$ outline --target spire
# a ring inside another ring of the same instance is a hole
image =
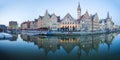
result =
[[[50,18],[50,16],[48,12],[48,11],[47,9],[44,16]]]
[[[78,8],[76,9],[81,10],[80,6],[80,2],[78,2]]]
[[[88,15],[89,15],[88,11],[87,9],[85,14]]]
[[[78,2],[77,13],[78,20],[81,16],[81,13],[80,2]]]
[[[80,2],[78,2],[78,7],[80,7]]]
[[[95,15],[98,17],[98,14],[97,11]]]
[[[107,19],[111,18],[109,16],[109,12],[107,12]]]
[[[48,10],[46,10],[45,15],[48,15]]]

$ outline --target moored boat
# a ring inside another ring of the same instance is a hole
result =
[[[1,34],[0,32],[0,38],[4,39],[8,38],[12,38],[12,35],[7,33],[2,32]]]

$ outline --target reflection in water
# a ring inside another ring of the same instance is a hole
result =
[[[16,41],[18,37],[18,34],[12,34],[12,37],[13,35],[12,41]]]
[[[113,33],[115,34],[109,34],[95,35],[79,36],[35,36],[19,35],[12,35],[14,36],[12,40],[8,41],[9,40],[0,40],[0,57],[4,58],[0,60],[117,60],[120,56],[120,37],[116,35],[118,35],[118,33]]]
[[[74,59],[74,60],[78,59],[76,60],[84,59],[82,60],[89,59],[87,60],[94,58],[102,58],[100,57],[104,58],[110,55],[110,51],[111,47],[110,46],[113,40],[113,38],[118,34],[104,34],[100,35],[96,35],[80,36],[33,36],[21,35],[21,37],[24,41],[28,42],[32,42],[36,45],[37,45],[39,49],[42,49],[43,47],[45,54],[45,56],[49,57],[47,58],[51,58],[53,57],[48,55],[53,55],[55,59],[55,54],[57,58],[57,59],[58,60],[58,58],[60,59],[64,58],[62,59],[66,59],[67,57],[71,59],[72,57],[72,60]],[[61,53],[65,52],[64,53],[64,54]],[[61,52],[58,52],[59,51]]]

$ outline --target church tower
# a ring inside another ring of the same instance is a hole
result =
[[[78,20],[81,16],[81,12],[80,3],[78,3],[77,14],[77,15]]]
[[[107,12],[107,19],[110,19],[109,12]]]

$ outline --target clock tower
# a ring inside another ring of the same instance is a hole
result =
[[[81,16],[81,12],[80,3],[78,3],[77,14],[77,15],[78,20]]]

